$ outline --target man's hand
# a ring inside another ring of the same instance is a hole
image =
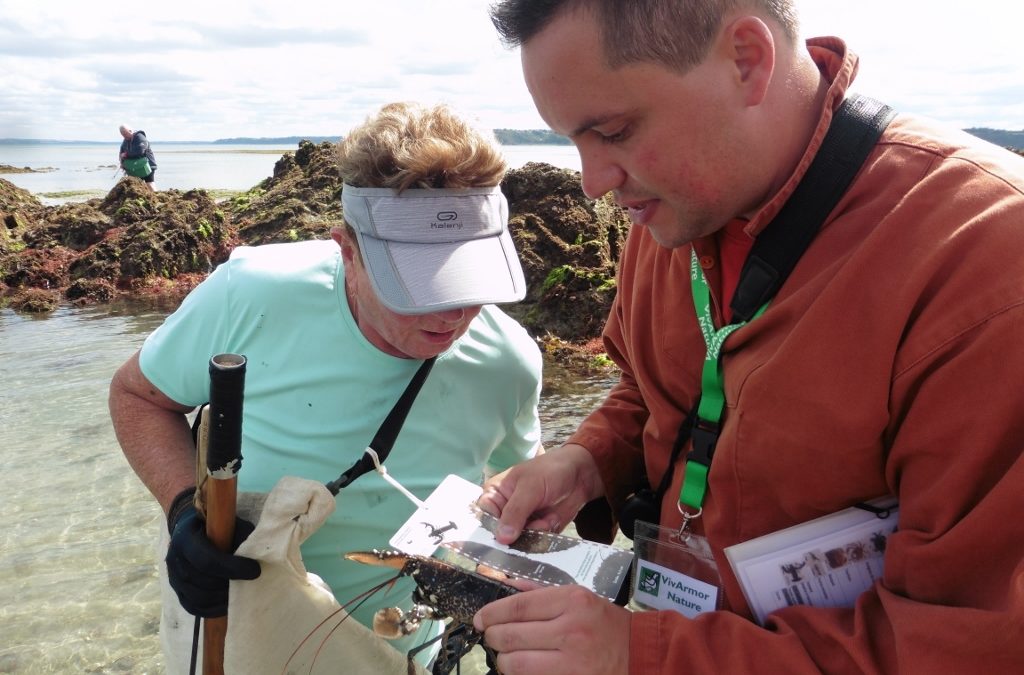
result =
[[[205,531],[205,522],[192,504],[188,503],[183,508],[171,510],[168,526],[171,534],[166,560],[169,582],[183,607],[193,615],[208,618],[223,616],[227,613],[229,580],[250,580],[259,577],[261,571],[258,561],[248,558],[219,551],[207,537]],[[236,518],[232,551],[254,531],[254,524],[240,518]]]
[[[602,495],[603,488],[595,461],[591,455],[582,445],[567,444],[515,466],[495,476],[486,482],[478,504],[483,510],[499,518],[501,523],[495,536],[500,543],[509,544],[519,536],[524,528],[555,531],[563,529],[586,503]]]
[[[520,593],[486,605],[474,616],[474,627],[485,634],[485,643],[498,653],[496,666],[503,675],[546,673],[599,675],[627,673],[629,663],[630,612],[580,586],[568,585],[556,587],[547,587]]]

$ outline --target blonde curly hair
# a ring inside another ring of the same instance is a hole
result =
[[[395,102],[384,106],[361,125],[355,128],[339,143],[337,152],[339,173],[344,183],[357,187],[393,188],[400,191],[410,188],[449,188],[490,187],[500,184],[508,166],[493,134],[478,129],[446,105],[427,106],[409,102]]]

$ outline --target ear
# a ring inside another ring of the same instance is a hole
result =
[[[768,26],[759,17],[747,15],[739,17],[726,26],[723,32],[723,44],[733,65],[735,84],[739,89],[745,104],[752,107],[761,104],[766,96],[774,72],[776,56],[776,46],[774,37]]]
[[[356,249],[351,240],[350,235],[346,228],[338,227],[332,227],[330,231],[331,238],[337,243],[341,250],[344,264],[346,268],[350,267],[355,259],[356,255]]]

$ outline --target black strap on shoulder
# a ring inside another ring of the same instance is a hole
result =
[[[436,359],[433,357],[423,362],[410,381],[406,388],[381,425],[369,445],[377,454],[379,462],[383,463],[391,450],[403,425],[409,411]],[[340,490],[350,484],[361,475],[375,469],[375,463],[369,453],[365,453],[347,470],[335,480],[326,484],[332,495],[337,495]]]
[[[775,217],[758,236],[742,270],[740,280],[731,302],[733,322],[749,321],[761,306],[773,298],[789,275],[827,217],[846,190],[884,130],[895,115],[895,111],[885,104],[861,95],[850,95],[835,113],[821,146],[794,192]]]

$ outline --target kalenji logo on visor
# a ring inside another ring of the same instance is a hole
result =
[[[452,229],[461,230],[464,225],[460,222],[455,222],[458,218],[458,213],[454,211],[441,211],[436,214],[436,221],[430,223],[431,229],[452,230]]]

